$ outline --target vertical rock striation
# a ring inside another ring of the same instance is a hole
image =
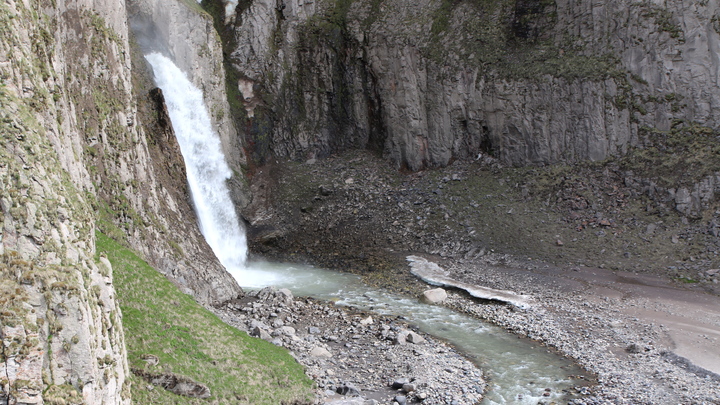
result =
[[[130,403],[125,348],[119,308],[112,283],[112,268],[104,258],[95,258],[94,245],[95,231],[91,203],[95,189],[90,172],[82,160],[86,145],[80,134],[88,105],[69,104],[71,97],[65,86],[72,76],[63,60],[83,46],[88,75],[103,76],[107,84],[121,85],[130,78],[115,75],[98,61],[100,48],[110,50],[109,58],[121,58],[123,39],[114,29],[124,32],[124,8],[115,5],[93,8],[58,2],[52,7],[34,1],[5,3],[1,4],[2,32],[0,39],[0,74],[4,80],[0,90],[2,146],[0,150],[1,223],[0,256],[0,288],[2,356],[0,360],[0,402],[15,404],[66,403],[71,404]],[[114,28],[101,23],[99,12],[108,17]],[[101,38],[99,31],[105,30],[113,35]],[[120,71],[129,67],[116,59]],[[97,90],[84,87],[86,94]],[[84,35],[88,42],[77,40]],[[97,137],[96,132],[84,132]]]
[[[130,3],[130,14],[131,28],[143,52],[158,51],[170,57],[182,71],[186,73],[195,86],[203,90],[205,101],[215,129],[220,136],[227,162],[238,178],[246,162],[242,141],[238,136],[230,110],[226,93],[225,70],[223,62],[222,46],[211,16],[201,9],[197,3],[188,3],[180,1],[135,0]],[[233,198],[239,206],[247,203],[241,179],[233,178],[234,192]]]
[[[642,145],[645,134],[652,130],[664,131],[683,121],[711,127],[720,126],[720,6],[716,0],[693,2],[674,0],[661,3],[625,0],[600,3],[588,0],[509,0],[497,2],[426,0],[345,1],[341,0],[258,0],[243,3],[227,21],[234,34],[226,41],[228,60],[239,79],[229,85],[240,87],[247,112],[244,130],[256,160],[273,155],[305,160],[355,146],[380,151],[396,165],[416,170],[491,153],[508,165],[535,165],[603,159],[624,154],[629,147]]]

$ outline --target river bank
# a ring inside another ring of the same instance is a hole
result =
[[[713,371],[720,365],[716,349],[720,332],[720,306],[714,296],[676,288],[663,278],[618,273],[596,268],[558,268],[543,264],[517,261],[506,255],[489,255],[481,260],[457,262],[435,258],[448,277],[465,283],[521,293],[529,298],[529,305],[522,307],[475,299],[463,291],[450,289],[444,305],[502,327],[513,333],[539,342],[574,360],[589,373],[578,375],[573,399],[540,401],[536,403],[616,404],[720,404],[720,375]],[[400,318],[380,316],[337,306],[332,303],[293,297],[290,291],[267,288],[226,304],[215,312],[226,322],[252,334],[289,349],[316,382],[318,403],[353,404],[387,404],[404,401],[431,404],[477,404],[488,387],[483,372],[453,347],[417,331]],[[537,392],[528,394],[542,395],[547,388],[538,386]]]
[[[580,403],[652,404],[674,403],[717,404],[719,397],[715,355],[720,321],[718,314],[718,238],[710,230],[715,213],[707,219],[685,217],[669,209],[661,209],[639,191],[627,186],[623,172],[609,167],[551,168],[503,168],[487,156],[476,162],[457,162],[447,168],[403,175],[384,165],[381,160],[362,151],[315,162],[276,164],[260,168],[251,181],[255,199],[245,211],[251,250],[274,259],[306,262],[360,274],[367,282],[414,297],[427,287],[410,274],[405,258],[410,254],[423,256],[441,265],[453,277],[463,282],[529,295],[535,304],[526,309],[485,303],[451,290],[448,305],[555,348],[598,376],[598,383]]]
[[[482,304],[460,292],[451,292],[447,305],[504,327],[512,332],[541,342],[576,360],[580,365],[597,376],[597,385],[591,388],[589,397],[574,401],[579,404],[615,403],[622,404],[720,404],[720,381],[717,345],[720,339],[720,301],[715,296],[679,289],[660,277],[621,274],[597,268],[576,267],[565,269],[543,264],[514,261],[506,255],[496,255],[482,259],[460,263],[444,262],[449,277],[469,283],[520,292],[532,297],[532,304],[524,309],[504,305]]]
[[[289,290],[268,287],[227,303],[214,311],[223,321],[255,336],[287,348],[300,364],[306,367],[306,372],[317,384],[317,403],[343,405],[364,405],[398,403],[455,404],[479,404],[487,387],[482,371],[446,343],[415,331],[411,326],[399,319],[370,314],[307,298],[295,298]]]

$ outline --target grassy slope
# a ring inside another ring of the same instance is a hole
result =
[[[188,377],[209,387],[213,396],[207,400],[185,398],[156,387],[149,391],[147,383],[135,376],[132,391],[133,402],[137,404],[156,404],[231,403],[264,404],[305,403],[312,397],[312,383],[305,375],[303,369],[285,350],[231,327],[195,302],[191,296],[182,293],[164,277],[129,250],[101,233],[97,233],[97,252],[107,256],[114,268],[114,281],[121,306],[130,366],[155,373],[170,372]],[[157,366],[149,366],[141,359],[144,354],[154,354],[161,360]]]

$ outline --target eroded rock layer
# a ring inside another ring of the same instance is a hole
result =
[[[125,2],[78,2],[61,0],[50,2],[30,1],[0,3],[0,199],[0,338],[3,344],[0,359],[0,403],[21,404],[130,404],[128,372],[121,315],[113,284],[113,270],[106,258],[95,254],[95,236],[98,229],[140,251],[145,259],[200,302],[208,304],[234,298],[240,289],[211,253],[197,227],[186,186],[184,166],[170,125],[163,118],[162,95],[154,91],[148,99],[152,87],[137,47],[132,46]],[[192,50],[203,53],[199,40]],[[221,105],[216,112],[228,110]]]

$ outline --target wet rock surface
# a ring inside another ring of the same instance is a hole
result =
[[[481,371],[453,348],[428,336],[417,333],[401,320],[364,313],[307,298],[293,298],[290,291],[285,289],[277,290],[269,287],[262,290],[249,293],[241,299],[231,301],[215,311],[224,321],[248,333],[289,349],[295,358],[307,368],[306,373],[317,382],[317,402],[336,404],[370,404],[411,403],[441,404],[450,403],[472,404],[480,401],[486,385]]]

